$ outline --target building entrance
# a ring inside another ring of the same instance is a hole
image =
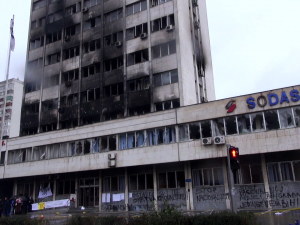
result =
[[[89,178],[87,179],[80,179],[80,188],[79,205],[80,207],[83,206],[87,208],[89,208],[99,206],[99,185],[98,178]]]

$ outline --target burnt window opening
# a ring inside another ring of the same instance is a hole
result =
[[[31,70],[37,69],[42,67],[43,65],[43,58],[41,58],[31,61],[28,62],[28,69]]]
[[[82,125],[85,125],[92,124],[100,122],[100,115],[89,115],[89,117],[83,118],[81,120]]]
[[[154,60],[156,58],[162,57],[176,53],[176,42],[174,41],[173,41],[163,44],[152,47],[152,52]]]
[[[234,117],[230,117],[224,118],[225,126],[225,131],[226,135],[231,135],[238,134],[238,130],[237,126],[238,122],[237,121],[237,117],[233,116]]]
[[[101,73],[100,72],[100,63],[96,63],[91,65],[90,65],[86,67],[83,67],[82,70],[82,77],[87,77],[97,74]]]
[[[34,11],[41,8],[46,6],[46,0],[41,0],[34,2],[32,7],[32,11]]]
[[[47,55],[45,59],[45,66],[50,65],[55,63],[60,62],[60,52],[56,53],[50,55]]]
[[[65,129],[74,128],[78,126],[78,122],[76,118],[75,120],[71,120],[61,121],[60,124],[60,129]]]
[[[149,113],[150,113],[151,106],[149,105],[143,105],[145,106],[141,106],[130,108],[128,110],[128,116],[132,116],[143,115]]]
[[[178,73],[177,68],[176,70],[168,71],[162,73],[156,74],[153,75],[154,79],[154,87],[156,87],[166,85],[173,83],[178,83]]]
[[[145,78],[141,78],[133,80],[127,81],[127,88],[129,92],[139,91],[141,90],[145,90],[149,89],[150,85],[150,81],[149,77],[143,77]]]
[[[46,88],[58,85],[59,83],[59,74],[50,76],[44,78],[43,87],[44,88]]]
[[[173,172],[168,172],[158,173],[158,189],[173,188],[181,188],[185,187],[185,180],[184,171],[171,171]]]
[[[134,175],[130,175],[129,178],[129,189],[130,191],[139,190],[149,190],[153,189],[153,174],[136,174]]]
[[[81,11],[81,2],[77,2],[79,3],[70,6],[65,9],[65,15],[67,16],[72,15],[76,13]]]
[[[22,136],[32,135],[37,134],[37,128],[31,128],[27,129],[22,129]]]
[[[221,119],[216,119],[212,120],[213,130],[214,131],[213,135],[216,136],[221,136],[225,135],[225,126],[223,118],[219,118]]]
[[[25,84],[25,93],[28,93],[40,90],[40,83],[39,81],[35,81],[33,82],[29,82]]]
[[[154,7],[167,2],[172,1],[170,0],[150,0],[151,7]]]
[[[108,60],[107,59],[104,63],[104,68],[105,72],[111,71],[117,69],[122,69],[123,67],[123,56],[121,56],[119,57]]]
[[[76,57],[77,56],[79,56],[79,52],[80,50],[79,46],[74,47],[69,49],[67,49],[63,51],[63,60],[65,60]]]
[[[154,32],[161,30],[167,29],[165,28],[170,25],[175,26],[174,14],[172,14],[161,18],[156,19],[152,21],[151,22],[151,31]]]
[[[200,123],[196,122],[195,123],[185,124],[178,125],[179,139],[179,141],[186,141],[199,139],[201,138],[200,131]]]
[[[106,97],[110,97],[119,95],[123,94],[123,83],[118,83],[120,84],[116,84],[104,87],[104,96]]]
[[[117,112],[112,112],[104,115],[104,121],[107,121],[116,119],[123,118],[124,116],[124,111],[115,111]]]
[[[40,18],[36,20],[31,22],[31,30],[33,30],[40,27],[44,26],[46,22],[46,17],[41,17],[43,18]]]
[[[65,96],[60,98],[60,103],[61,107],[67,107],[75,105],[79,104],[78,103],[78,94],[70,94],[72,95]]]
[[[40,128],[40,132],[42,133],[43,132],[47,132],[57,130],[57,124],[55,123],[51,123],[53,124],[42,125]]]
[[[25,115],[27,115],[38,114],[39,112],[39,103],[32,103],[34,104],[25,105],[24,107]]]
[[[122,42],[123,40],[123,31],[121,31],[105,36],[104,38],[104,42],[106,46],[115,45],[116,42]]]
[[[104,15],[104,23],[108,23],[112,22],[121,18],[123,18],[123,9],[121,8],[107,13],[105,14]]]
[[[126,29],[126,40],[130,40],[138,37],[141,37],[141,34],[148,34],[148,28],[147,23],[144,23],[139,25]]]
[[[100,88],[95,88],[97,89],[92,89],[82,92],[81,93],[81,99],[82,103],[98,100],[100,99]]]
[[[262,111],[261,113],[258,113],[250,114],[250,118],[251,122],[252,132],[260,132],[265,130],[264,119]],[[271,120],[270,122],[272,122]]]
[[[266,126],[266,130],[272,130],[279,129],[280,127],[277,111],[278,110],[267,110],[269,111],[265,111],[264,114]]]
[[[126,7],[126,16],[128,16],[142,11],[147,9],[147,1],[145,0],[141,0],[143,1],[136,2],[127,6]]]
[[[127,66],[130,66],[136,64],[145,62],[149,60],[148,53],[148,49],[143,49],[145,50],[138,51],[133,53],[127,54]]]
[[[84,3],[84,7],[88,8],[101,3],[102,0],[85,0]]]
[[[78,80],[79,74],[79,69],[74,69],[76,70],[71,70],[63,73],[62,75],[62,79],[61,83],[63,83],[69,81]]]
[[[52,23],[61,19],[62,19],[64,14],[63,15],[63,10],[59,11],[58,11],[54,13],[48,15],[48,24],[51,23]]]
[[[161,111],[175,108],[179,108],[180,107],[180,103],[179,99],[175,99],[174,100],[163,102],[157,103],[156,102],[155,107],[156,110],[154,111]]]
[[[92,52],[101,48],[101,40],[99,39],[95,40],[92,41],[88,42],[87,42],[83,44],[83,52],[86,53]]]
[[[56,98],[57,99],[53,99],[45,101],[42,102],[42,112],[47,112],[58,108],[58,99]]]
[[[201,121],[201,137],[204,138],[212,137],[211,121],[207,120],[208,121]]]
[[[85,31],[95,27],[99,27],[101,24],[101,16],[99,16],[94,18],[93,18],[83,22],[83,31]]]
[[[80,24],[78,24],[68,27],[65,28],[65,37],[71,36],[77,34],[81,33],[80,32]]]
[[[116,140],[116,135],[111,135],[113,136],[109,136],[101,137],[100,140],[100,151],[103,152],[108,151],[112,151],[117,150],[116,145],[117,147]]]
[[[30,44],[29,49],[31,50],[44,46],[44,37],[42,37],[44,36],[40,37],[36,39],[30,41]]]
[[[56,31],[50,34],[47,34],[46,39],[46,44],[48,44],[61,40],[61,32],[63,31],[59,30],[57,31]]]

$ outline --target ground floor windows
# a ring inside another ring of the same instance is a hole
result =
[[[185,187],[185,180],[184,171],[171,171],[173,172],[168,172],[158,173],[158,189],[173,188],[180,188]]]
[[[201,186],[209,186],[220,185],[224,185],[224,181],[223,172],[222,168],[206,168],[202,169],[197,169],[193,170],[193,183],[194,187]]]
[[[111,177],[104,177],[103,180],[103,192],[110,192],[125,191],[125,176],[113,176]]]
[[[139,174],[137,175],[130,175],[129,178],[129,189],[130,191],[139,190],[149,190],[153,189],[153,174]]]
[[[300,161],[291,161],[287,162],[269,163],[267,165],[268,174],[269,178],[269,182],[273,182],[292,181],[300,181]]]

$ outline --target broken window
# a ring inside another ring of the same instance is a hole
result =
[[[79,56],[79,46],[77,46],[72,48],[71,48],[63,51],[63,60],[64,60],[76,57],[77,56]]]
[[[56,31],[50,34],[47,34],[46,39],[46,44],[48,44],[61,40],[61,32],[63,31],[59,30],[57,31]]]
[[[96,39],[98,40],[92,40],[94,41],[87,42],[83,44],[83,52],[85,53],[92,52],[101,48],[101,43],[100,39]]]
[[[42,67],[43,65],[43,58],[41,58],[31,61],[28,62],[28,69],[31,70],[37,69]]]
[[[70,94],[72,95],[65,96],[60,98],[60,103],[61,107],[70,106],[77,105],[78,103],[78,94]]]
[[[59,20],[63,18],[63,10],[56,12],[48,15],[48,23],[51,23]]]
[[[148,28],[147,23],[144,23],[139,25],[126,29],[126,40],[130,40],[135,38],[137,37],[141,37],[141,34],[144,34],[145,37],[148,33]]]
[[[120,135],[120,150],[128,149],[132,148],[141,147],[145,146],[146,144],[147,137],[145,131],[139,131],[135,132],[131,132],[123,134]]]
[[[38,9],[46,6],[46,0],[41,0],[34,2],[32,7],[32,11],[34,11]]]
[[[187,124],[181,124],[183,125],[178,125],[179,135],[179,141],[185,141],[189,140],[189,125]]]
[[[209,186],[224,185],[224,181],[223,172],[222,168],[206,168],[202,169],[197,169],[193,170],[193,186],[196,187],[206,185],[204,186]]]
[[[42,146],[38,147],[33,147],[32,156],[32,161],[34,161],[45,160],[46,158],[46,146]]]
[[[255,113],[250,115],[251,119],[252,130],[253,132],[257,132],[264,131],[265,129],[264,124],[263,113]],[[277,114],[276,115],[277,117]]]
[[[85,0],[84,3],[84,7],[87,7],[88,8],[101,3],[102,0]]]
[[[213,125],[214,129],[214,136],[218,136],[225,135],[224,128],[224,122],[223,118],[219,119],[216,119],[212,120]]]
[[[270,130],[279,129],[280,127],[277,111],[278,110],[267,110],[269,111],[265,111],[264,113],[266,128],[266,130]]]
[[[107,23],[112,22],[118,19],[123,18],[123,9],[121,8],[107,13],[105,14],[104,15],[104,23]]]
[[[97,63],[90,65],[86,67],[83,67],[82,70],[82,77],[87,77],[91,76],[95,74],[99,74],[100,72],[100,63]]]
[[[61,83],[68,82],[66,81],[78,80],[79,74],[79,69],[74,69],[76,70],[71,70],[63,73],[62,75],[62,79]]]
[[[44,44],[44,37],[43,36],[36,39],[30,41],[30,45],[29,49],[32,50],[43,46]]]
[[[60,62],[60,52],[56,53],[50,55],[47,55],[45,59],[45,66],[50,65],[55,63]]]
[[[57,129],[57,124],[55,123],[50,123],[52,124],[42,125],[40,128],[40,132],[43,133],[41,132],[46,132],[53,131]]]
[[[148,55],[148,49],[146,49],[132,53],[128,54],[127,57],[127,66],[129,66],[140,63],[144,62],[149,60]]]
[[[228,117],[224,118],[225,124],[225,129],[226,135],[231,135],[238,134],[237,125],[237,119],[234,115],[233,117]]]
[[[168,2],[172,0],[150,0],[151,7],[152,7]]]
[[[100,149],[101,152],[106,151],[112,151],[116,150],[116,135],[111,135],[113,136],[109,136],[101,137],[100,140],[101,144],[100,145],[101,148]]]
[[[50,110],[57,109],[58,107],[58,100],[57,98],[55,99],[47,100],[42,102],[42,111],[45,112],[52,111]]]
[[[122,42],[123,40],[123,31],[118,31],[120,32],[116,32],[108,35],[104,37],[104,42],[106,46],[115,45],[116,42]]]
[[[33,81],[35,82],[29,82],[25,84],[25,93],[28,93],[40,90],[40,83],[37,81]]]
[[[46,88],[58,85],[59,83],[59,74],[56,75],[48,76],[44,78],[43,87],[44,88]]]
[[[100,88],[95,88],[97,89],[92,89],[82,92],[81,93],[81,99],[82,103],[88,102],[100,99]]]
[[[66,27],[65,29],[65,37],[71,36],[76,34],[80,33],[80,24],[75,24],[77,25],[73,25],[69,27]]]
[[[295,107],[294,109],[293,107],[293,112],[295,120],[295,125],[298,127],[300,127],[300,107]]]
[[[129,92],[139,91],[141,90],[145,90],[149,89],[150,85],[150,82],[149,77],[143,77],[145,78],[141,78],[134,80],[127,81],[127,87]]]
[[[85,31],[91,29],[95,27],[99,27],[101,24],[101,16],[97,16],[99,17],[92,18],[88,20],[83,22],[83,31]]]
[[[24,106],[25,114],[28,115],[35,114],[39,113],[39,103],[35,103],[27,105]]]
[[[123,67],[123,56],[122,56],[108,60],[104,62],[104,71],[106,72],[111,71],[117,69],[122,69]]]
[[[154,76],[154,87],[156,87],[178,82],[178,73],[177,69],[175,70],[174,70],[152,75]]]
[[[37,134],[37,128],[30,128],[26,129],[22,129],[22,136],[30,135]]]
[[[125,191],[125,176],[117,176],[113,177],[103,177],[103,192],[110,192]]]
[[[141,0],[143,1],[136,2],[132,4],[126,6],[126,16],[128,16],[139,12],[147,9],[147,4],[146,0]]]
[[[180,106],[180,104],[179,99],[175,99],[173,100],[164,102],[156,103],[155,102],[155,107],[156,111],[161,111],[170,109],[175,108],[181,107]]]
[[[241,115],[237,117],[238,125],[239,134],[243,134],[252,132],[251,131],[251,129],[250,116],[247,114],[243,115]]]
[[[128,108],[128,116],[134,116],[146,114],[146,113],[150,113],[150,105],[145,105],[141,106],[137,106],[132,108]]]
[[[123,94],[123,83],[118,83],[120,84],[109,85],[111,86],[105,86],[104,89],[104,96],[106,97],[110,97]]]
[[[212,137],[211,121],[207,120],[208,121],[201,121],[201,137],[204,138]]]
[[[185,180],[184,171],[171,171],[173,172],[168,172],[158,173],[158,189],[171,188],[180,188],[185,187]]]
[[[122,111],[114,111],[116,112],[112,112],[108,114],[104,114],[104,121],[112,120],[120,118],[123,118],[124,114],[124,112]]]
[[[171,15],[156,19],[152,21],[151,22],[151,31],[154,32],[161,30],[166,29],[167,26],[173,25],[173,26],[175,25],[174,14],[171,14]]]
[[[282,108],[284,109],[279,109],[278,112],[280,120],[280,125],[281,129],[286,128],[290,128],[295,126],[293,117],[293,113],[291,108]]]
[[[159,45],[152,47],[153,59],[169,55],[176,53],[176,45],[175,41],[171,41],[171,42]]]
[[[67,16],[72,15],[80,11],[81,11],[81,2],[77,2],[79,3],[70,6],[65,9],[65,15]]]
[[[147,135],[146,139],[148,139],[148,145],[151,146],[161,144],[175,143],[175,127],[162,127],[164,128],[160,128],[152,129],[147,131]]]

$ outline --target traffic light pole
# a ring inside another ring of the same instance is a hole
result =
[[[235,213],[237,212],[236,205],[236,204],[233,198],[235,194],[234,182],[233,173],[231,168],[230,159],[230,154],[229,150],[231,146],[230,144],[227,144],[227,156],[228,170],[229,186],[230,189],[229,193],[232,212]]]

